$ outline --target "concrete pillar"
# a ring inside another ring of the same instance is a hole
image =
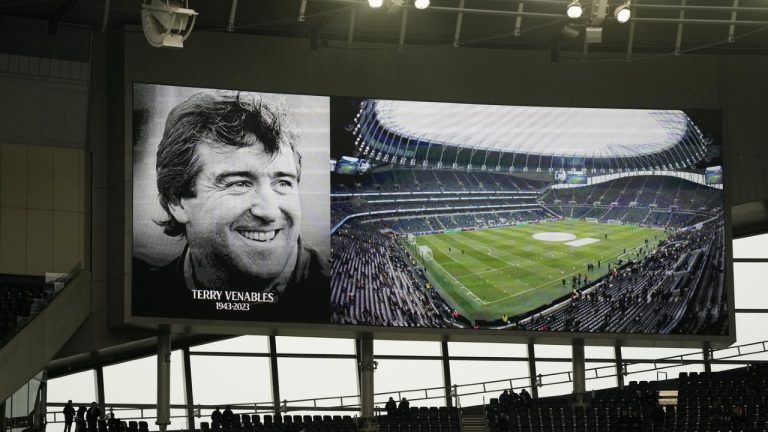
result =
[[[365,334],[359,338],[359,353],[360,363],[359,367],[360,379],[359,378],[360,388],[361,416],[364,426],[371,423],[374,415],[374,372],[376,368],[376,364],[373,354],[373,340],[371,334]]]
[[[103,370],[103,366],[99,366],[95,368],[95,381],[96,389],[97,403],[101,413],[102,418],[106,418],[105,392],[105,388]]]
[[[441,344],[441,351],[443,371],[444,384],[445,392],[445,399],[446,407],[452,407],[452,385],[450,371],[449,353],[447,341],[443,340]]]
[[[280,414],[280,398],[278,365],[276,349],[276,337],[270,334],[269,339],[270,369],[271,373],[272,390],[274,413],[276,414]]]
[[[6,406],[5,401],[1,401],[3,402],[0,402],[0,431],[5,431],[6,429],[6,417],[5,412]]]
[[[622,353],[620,345],[614,347],[616,369],[617,387],[620,390],[624,388],[624,369]]]
[[[534,398],[538,398],[538,386],[536,385],[536,381],[537,375],[536,368],[534,344],[530,342],[527,346],[528,352],[529,378],[530,383],[531,387],[531,396]]]
[[[709,342],[704,342],[702,348],[704,365],[704,369],[706,373],[711,373],[711,346]]]
[[[184,347],[182,352],[183,356],[184,390],[185,392],[185,403],[187,406],[187,413],[188,430],[196,430],[194,406],[194,399],[192,381],[192,373],[190,352],[189,347]]]
[[[158,425],[161,432],[165,432],[171,423],[170,418],[170,384],[171,362],[171,340],[170,333],[166,332],[162,332],[158,334],[157,352],[157,414],[156,425]]]
[[[585,351],[583,339],[575,339],[572,343],[572,357],[573,393],[578,399],[586,392],[585,377]]]

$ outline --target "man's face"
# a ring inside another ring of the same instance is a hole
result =
[[[289,148],[282,148],[275,154],[266,153],[261,142],[248,147],[213,146],[205,143],[198,144],[196,152],[201,171],[195,180],[195,197],[182,199],[179,206],[172,206],[171,210],[178,221],[186,224],[186,235],[197,271],[204,272],[206,268],[230,272],[231,277],[251,276],[266,279],[274,278],[283,272],[297,246],[301,222],[301,216],[298,189],[298,175],[293,153]]]

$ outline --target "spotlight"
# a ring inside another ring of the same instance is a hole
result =
[[[171,47],[182,48],[184,42],[192,32],[198,12],[188,7],[188,0],[143,0],[141,8],[141,16],[143,32],[148,43],[154,47]]]
[[[579,1],[580,0],[574,0],[567,6],[567,14],[569,18],[574,19],[580,18],[583,12],[583,8]]]
[[[368,0],[369,6],[372,8],[380,8],[383,4],[383,0]]]
[[[631,17],[630,1],[626,1],[623,5],[617,6],[614,12],[614,15],[619,23],[624,23],[628,22]]]
[[[415,8],[422,10],[427,8],[430,4],[430,0],[414,0],[414,4]]]

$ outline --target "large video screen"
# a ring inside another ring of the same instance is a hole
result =
[[[133,102],[133,262],[131,315],[141,317],[324,324],[334,328],[343,326],[404,327],[430,329],[724,336],[729,334],[726,244],[719,113],[714,111],[648,110],[498,106],[293,95],[135,84]]]

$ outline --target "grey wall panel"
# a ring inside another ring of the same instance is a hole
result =
[[[0,209],[0,273],[13,274],[25,274],[27,267],[27,243],[26,239],[27,227],[27,210],[22,208],[4,207]]]
[[[4,144],[0,146],[0,206],[4,207],[21,208],[27,208],[27,170],[28,166],[27,159],[27,147],[23,145],[8,144]]]
[[[0,273],[41,275],[47,272],[68,272],[78,263],[84,262],[85,251],[84,242],[87,234],[84,197],[86,188],[85,155],[82,149],[16,144],[0,144],[0,239]]]
[[[1,74],[0,79],[0,112],[5,113],[0,118],[0,142],[81,148],[85,148],[88,110],[88,87],[87,82],[56,80],[36,77],[7,74]]]
[[[41,209],[52,210],[54,202],[54,179],[53,148],[49,147],[31,146],[27,148],[27,194],[28,200],[27,204],[30,209]],[[74,182],[78,180],[77,174],[75,173]]]
[[[737,204],[768,199],[768,168],[768,127],[768,110],[742,109],[729,109],[724,111],[724,142],[726,146],[726,156],[731,169],[724,174],[733,176],[735,183],[731,190],[732,203]],[[767,93],[762,103],[768,98]],[[758,93],[762,91],[755,89]]]

